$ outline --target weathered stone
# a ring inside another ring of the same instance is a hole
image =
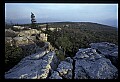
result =
[[[27,36],[26,38],[28,39],[30,43],[36,40],[36,36]]]
[[[41,64],[39,63],[43,61],[41,60],[25,60],[23,61],[22,61],[17,65],[11,69],[5,74],[5,78],[8,79],[32,79],[38,76],[35,75],[38,75],[34,73],[37,73],[39,71],[40,67],[37,65]]]
[[[17,45],[24,44],[28,44],[28,39],[25,37],[14,37],[13,39],[15,44]]]
[[[19,29],[17,30],[21,29],[24,29],[24,27],[20,26],[13,26],[14,29]]]
[[[100,54],[96,54],[95,59],[98,59],[102,57]]]
[[[23,59],[14,67],[7,72],[5,74],[5,78],[8,79],[46,79],[48,77],[49,71],[51,68],[50,64],[52,61],[54,54],[54,52],[49,52],[49,53],[44,56],[45,57],[38,59],[40,58],[35,56],[37,55],[29,56],[28,56]],[[31,59],[29,58],[38,58],[36,59]]]
[[[90,44],[91,48],[97,49],[100,53],[101,51],[101,54],[107,55],[116,51],[118,51],[118,46],[117,46],[114,44],[106,42],[102,42],[100,43],[92,43]],[[116,54],[116,56],[117,56],[117,55]]]
[[[108,44],[109,43],[102,43],[100,50],[101,50],[102,47],[104,47],[103,45],[105,44],[105,48],[102,49],[107,49],[105,53],[105,50],[100,51],[101,53],[100,54],[97,50],[96,52],[97,46],[95,46],[94,50],[92,46],[92,48],[80,49],[79,50],[73,58],[72,60],[70,57],[68,57],[63,61],[59,62],[59,61],[56,56],[54,51],[47,51],[47,49],[49,45],[50,44],[46,42],[44,48],[42,48],[39,52],[39,47],[36,51],[38,52],[36,53],[31,55],[24,58],[15,66],[7,72],[5,74],[5,79],[73,79],[74,76],[74,79],[117,79],[118,77],[118,69],[112,64],[110,60],[116,62],[116,59],[118,59],[118,52],[115,46],[116,45]],[[33,46],[29,46],[31,49],[31,47],[33,48],[37,45],[31,45]],[[103,55],[107,56],[108,54],[109,58],[110,59],[106,59],[108,58],[103,56]],[[28,49],[28,45],[27,47],[26,45],[26,49]],[[110,47],[110,49],[108,48],[106,47],[108,46]],[[115,48],[114,50],[113,48],[114,46]],[[112,47],[110,46],[109,45],[112,45]],[[111,50],[113,49],[113,51]],[[111,60],[110,58],[111,56]]]
[[[68,57],[64,60],[70,63],[73,63],[73,60],[69,57]]]
[[[49,78],[50,79],[62,79],[62,77],[60,77],[58,72],[56,71],[54,71]]]
[[[113,64],[117,67],[118,67],[118,46],[117,46],[114,44],[106,42],[102,42],[100,43],[92,43],[90,44],[91,48],[97,49],[97,50],[107,58],[109,58]]]
[[[117,70],[115,66],[112,65],[109,59],[103,58],[101,58],[97,60],[93,62],[94,61],[89,61],[82,59],[76,60],[75,65],[75,77],[73,78],[78,79],[116,79],[113,77],[117,77],[116,74],[118,70]]]
[[[62,61],[58,66],[57,70],[59,73],[61,77],[68,79],[72,79],[72,71],[73,67],[72,63],[66,62],[67,61]]]
[[[19,32],[18,36],[31,36],[33,34],[39,34],[41,32],[36,29],[29,29],[31,30],[27,30]]]
[[[51,63],[53,58],[55,54],[55,52],[50,52],[42,58],[44,59],[42,60],[46,60],[48,63],[49,65]]]
[[[94,61],[95,60],[95,56],[93,55],[92,54],[89,58],[89,60]]]
[[[76,54],[74,58],[75,62],[75,74],[74,79],[113,79],[117,78],[117,72],[118,72],[117,68],[113,65],[112,64],[110,60],[103,57],[102,54],[98,54],[95,49],[89,48],[85,48],[87,49],[79,49],[79,50]],[[80,58],[81,54],[83,57],[85,54],[89,56],[90,57],[85,58],[87,57]]]
[[[60,62],[57,57],[58,56],[54,55],[53,59],[50,65],[52,69],[52,70],[56,70]]]
[[[36,60],[40,59],[42,57],[48,53],[50,51],[42,51],[38,52],[34,54],[27,57],[25,58]]]
[[[43,41],[47,41],[47,34],[42,33],[41,32],[40,37],[39,39]]]
[[[76,61],[74,73],[75,73],[74,79],[88,79],[88,78],[87,74],[83,68],[84,67],[82,67],[78,64],[76,63],[80,63]]]
[[[102,56],[96,52],[96,50],[91,48],[88,48],[84,49],[79,49],[79,50],[73,58],[76,59],[82,59],[87,58],[85,59],[93,60],[101,58]]]

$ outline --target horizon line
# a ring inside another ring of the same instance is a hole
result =
[[[67,22],[72,23],[94,23],[103,25],[107,26],[114,27],[118,28],[118,26],[113,26],[109,25],[96,22],[88,21],[85,22],[84,20],[84,22],[80,21],[54,21],[52,22],[37,22],[36,24],[49,23],[63,23]],[[28,24],[32,24],[30,23],[11,23],[13,24],[17,24],[21,25]],[[7,23],[8,23],[8,22],[4,21]],[[9,22],[9,23],[10,23],[11,22]]]

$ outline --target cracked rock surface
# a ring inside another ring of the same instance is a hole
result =
[[[49,73],[49,71],[51,68],[50,64],[52,61],[55,54],[55,52],[50,52],[44,53],[44,51],[42,52],[41,53],[41,56],[40,54],[40,53],[37,54],[33,54],[29,56],[26,57],[19,62],[16,66],[11,69],[6,73],[5,74],[5,78],[8,79],[46,79]],[[43,54],[43,53],[45,54],[44,57]],[[43,56],[41,58],[39,57],[42,56]]]
[[[57,57],[54,51],[41,51],[31,55],[24,58],[15,66],[7,72],[5,74],[5,79],[117,79],[118,77],[118,70],[116,65],[118,60],[118,46],[117,46],[114,44],[106,42],[101,42],[103,43],[91,43],[91,48],[79,49],[79,50],[75,55],[74,57],[68,57],[63,61],[59,61],[59,59],[57,59]]]
[[[110,60],[103,57],[101,56],[103,55],[98,54],[95,49],[89,48],[85,49],[80,49],[76,54],[74,58],[75,62],[75,74],[74,79],[115,79],[116,76],[117,78],[117,72],[118,72],[117,68],[113,65],[112,64]]]

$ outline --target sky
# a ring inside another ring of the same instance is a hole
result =
[[[12,21],[12,23],[16,23],[23,24],[31,23],[31,12],[33,12],[35,16],[37,23],[52,22],[84,22],[91,22],[98,23],[111,26],[118,27],[118,4],[94,4],[84,3],[80,4],[76,3],[5,3],[5,21],[8,22]]]

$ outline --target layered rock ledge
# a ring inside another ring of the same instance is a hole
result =
[[[85,49],[81,49],[77,52],[75,58],[74,56],[75,64],[75,74],[74,79],[115,79],[119,76],[117,75],[118,71],[117,68],[112,64],[110,60],[106,58],[102,55],[97,53],[95,49],[89,48]]]
[[[56,55],[54,51],[51,51],[43,50],[31,55],[26,57],[23,59],[15,66],[7,72],[5,74],[5,79],[117,79],[118,77],[118,70],[116,64],[118,64],[118,46],[117,46],[114,44],[106,42],[101,42],[103,43],[92,43],[90,44],[91,48],[79,49],[79,50],[75,55],[73,58],[68,57],[63,61],[59,62]]]
[[[8,79],[44,79],[48,77],[49,72],[51,68],[50,64],[51,64],[52,61],[55,54],[55,52],[41,51],[43,52],[41,52],[34,54],[31,55],[26,57],[19,62],[16,66],[11,69],[5,74],[5,78]]]

